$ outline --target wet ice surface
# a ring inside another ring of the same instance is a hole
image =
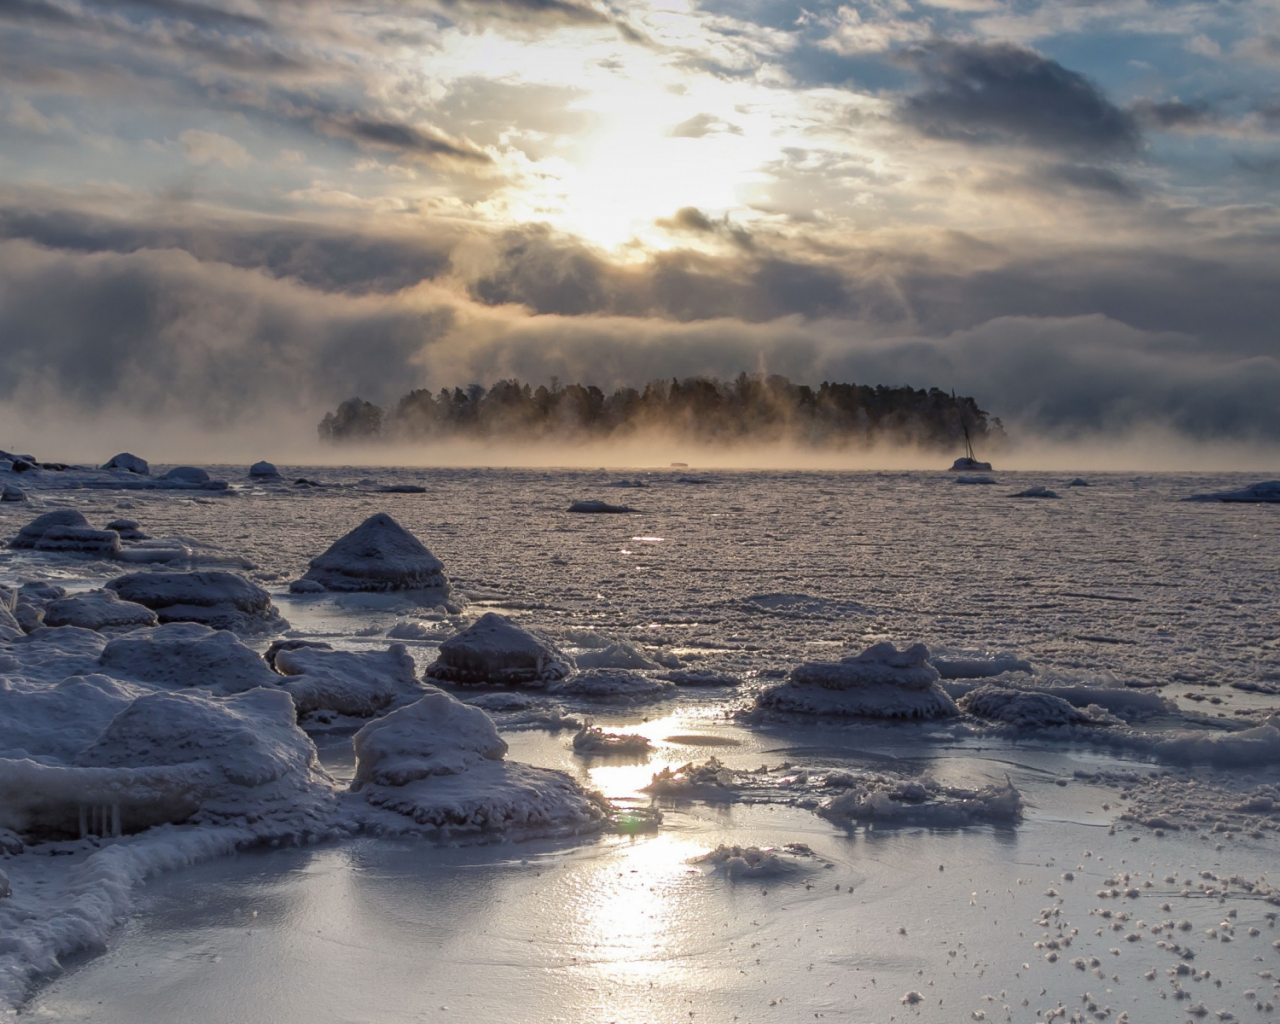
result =
[[[1119,821],[1133,801],[1144,821],[1166,816],[1175,786],[1231,783],[1218,772],[1194,768],[1157,784],[1143,780],[1161,764],[1141,764],[1087,743],[1008,735],[977,737],[927,725],[731,724],[723,718],[801,662],[835,662],[881,640],[972,658],[1008,653],[1067,683],[1108,677],[1149,687],[1210,718],[1255,725],[1280,688],[1280,511],[1272,506],[1182,503],[1189,494],[1242,489],[1255,477],[1092,475],[1090,488],[1067,489],[1068,475],[1001,474],[1001,488],[956,487],[946,474],[699,474],[700,486],[651,473],[640,513],[586,517],[565,511],[620,477],[607,472],[283,470],[285,482],[304,476],[333,486],[254,485],[211,496],[181,492],[33,491],[34,502],[0,507],[2,535],[55,506],[77,507],[94,526],[126,516],[152,536],[185,536],[250,560],[297,637],[326,639],[342,650],[386,650],[392,628],[422,670],[443,640],[485,610],[497,610],[579,654],[622,642],[664,666],[740,677],[744,687],[680,687],[673,699],[630,707],[547,693],[493,716],[506,727],[536,721],[541,708],[653,740],[649,755],[585,757],[572,751],[573,729],[504,729],[511,760],[564,770],[623,805],[647,806],[653,773],[716,757],[732,774],[728,798],[661,802],[666,819],[655,834],[448,848],[418,840],[361,838],[338,844],[243,853],[161,876],[139,891],[139,910],[107,946],[40,991],[23,1012],[46,1019],[107,1021],[728,1020],[1042,1020],[1061,1003],[1083,1019],[1182,1020],[1189,1009],[1265,1020],[1280,968],[1264,890],[1218,880],[1280,874],[1274,832],[1212,827],[1224,804],[1212,796],[1176,830]],[[383,595],[291,597],[285,589],[327,545],[374,513],[387,511],[431,548],[469,604],[461,616]],[[974,789],[1012,779],[1025,800],[1024,822],[949,829],[851,827],[820,816],[818,787],[797,779],[802,772],[862,771]],[[77,590],[139,568],[78,557],[3,551],[0,582],[43,577]],[[812,848],[779,878],[732,877],[691,860],[723,845],[781,848],[791,842]],[[353,772],[349,729],[315,733],[326,768],[345,783]],[[1262,766],[1246,786],[1254,821],[1272,817],[1261,793],[1280,773]],[[1008,497],[1037,485],[1058,490],[1059,502]],[[377,487],[420,483],[426,493],[385,494]],[[212,474],[243,481],[242,467]],[[1195,950],[1192,962],[1162,943]]]

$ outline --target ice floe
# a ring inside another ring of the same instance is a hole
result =
[[[890,719],[931,719],[954,716],[960,713],[954,701],[938,686],[939,672],[928,662],[929,650],[921,643],[900,651],[890,643],[884,642],[868,648],[860,654],[835,663],[809,663],[793,668],[787,681],[764,689],[757,697],[757,709],[810,715],[845,716]]]
[[[433,589],[447,590],[449,585],[441,562],[415,537],[384,512],[372,516],[334,543],[321,555],[311,561],[309,571],[289,587],[294,593],[341,592],[378,592]]]
[[[510,830],[543,834],[597,831],[607,825],[611,808],[602,797],[586,791],[566,773],[503,761],[508,748],[485,713],[438,690],[363,727],[354,738],[357,763],[352,789],[374,808],[382,809],[427,829]],[[370,822],[374,829],[399,827],[393,822],[382,819]]]
[[[731,674],[707,670],[698,670],[677,670],[667,672],[661,677],[679,687],[697,688],[706,687],[733,687],[742,685],[742,679]]]
[[[660,699],[674,694],[675,686],[669,681],[622,669],[592,669],[584,672],[578,672],[549,686],[549,692],[555,695],[581,698],[615,700],[630,703]]]
[[[1011,494],[1010,497],[1021,498],[1034,498],[1053,499],[1060,498],[1060,495],[1048,488],[1042,485],[1035,485],[1018,492]]]
[[[318,711],[359,718],[367,718],[394,705],[411,702],[422,695],[423,689],[416,677],[414,662],[402,644],[394,644],[384,651],[335,651],[309,645],[278,649],[274,657],[274,669],[286,678],[279,685],[292,696],[300,717]]]
[[[987,684],[972,691],[960,700],[959,705],[964,711],[975,716],[1022,728],[1045,728],[1068,725],[1082,725],[1105,726],[1124,724],[1122,720],[1095,704],[1079,708],[1063,699],[1048,693],[1013,689]]]
[[[955,478],[955,483],[963,485],[992,485],[997,483],[995,478],[985,475],[963,475]]]
[[[599,514],[618,514],[631,513],[638,510],[622,505],[615,505],[599,500],[582,500],[572,502],[567,511],[574,513]]]
[[[282,680],[255,651],[245,645],[232,633],[197,623],[180,622],[163,625],[153,629],[141,629],[111,639],[102,650],[98,661],[101,671],[113,676],[172,689],[199,687],[221,695],[230,695],[261,686],[276,687]]]
[[[138,603],[122,600],[114,591],[103,589],[74,594],[50,602],[43,608],[43,624],[50,627],[74,626],[97,631],[127,629],[157,625],[158,620],[154,611]]]
[[[141,604],[155,611],[160,622],[193,622],[246,634],[278,632],[289,627],[279,614],[266,591],[241,575],[213,570],[182,573],[138,573],[119,577],[108,582],[107,586],[125,600]]]
[[[192,484],[202,484],[210,482],[212,478],[208,472],[202,468],[190,466],[178,466],[170,469],[163,475],[162,479],[182,482]]]
[[[1200,494],[1191,497],[1184,500],[1196,502],[1245,503],[1269,503],[1280,502],[1280,479],[1255,483],[1239,490]]]
[[[542,686],[564,678],[572,671],[568,659],[553,645],[496,612],[488,612],[470,626],[441,644],[438,659],[425,669],[427,678],[461,684],[484,684]]]
[[[904,781],[875,776],[859,777],[850,775],[846,777],[828,776],[827,787],[844,788],[844,792],[823,801],[818,812],[831,820],[856,824],[915,826],[950,828],[988,824],[1015,824],[1021,819],[1023,807],[1022,796],[1010,781],[974,789],[945,786],[931,779]]]

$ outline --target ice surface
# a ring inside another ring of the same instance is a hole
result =
[[[300,716],[320,710],[354,717],[367,718],[396,704],[410,702],[421,697],[423,690],[416,678],[414,662],[402,644],[394,644],[385,651],[337,651],[305,646],[277,650],[274,659],[275,670],[286,677],[280,684],[293,698]]]
[[[104,470],[120,470],[139,475],[150,475],[150,470],[147,461],[129,453],[120,453],[113,457],[100,468]]]
[[[1236,490],[1201,494],[1196,495],[1185,500],[1200,502],[1246,503],[1265,503],[1280,502],[1280,479],[1255,483],[1244,488]]]
[[[282,619],[266,591],[241,575],[220,571],[200,571],[185,573],[140,573],[118,577],[106,585],[124,600],[142,604],[156,612],[160,622],[193,622],[246,634],[277,632],[289,627]]]
[[[793,669],[787,682],[764,689],[757,697],[757,709],[801,714],[896,719],[929,719],[952,716],[959,713],[954,701],[936,684],[940,673],[928,662],[929,650],[921,643],[901,651],[886,641],[868,648],[860,654],[834,663],[807,663]]]
[[[489,684],[542,686],[565,677],[572,670],[565,656],[548,641],[542,639],[498,613],[488,612],[470,626],[441,644],[438,659],[425,669],[428,678],[462,684]]]
[[[1012,655],[1000,655],[988,658],[957,656],[935,656],[930,659],[942,679],[974,679],[994,677],[1007,672],[1031,673],[1032,669],[1030,662]]]
[[[316,586],[327,591],[350,592],[373,592],[449,588],[442,564],[422,543],[384,512],[368,518],[359,526],[334,543],[321,555],[311,561],[309,571],[290,588],[299,593],[315,592]]]
[[[108,629],[129,629],[156,625],[158,620],[154,611],[140,604],[123,600],[113,591],[104,589],[79,593],[52,601],[44,607],[43,623],[48,627],[74,626],[97,631]]]
[[[646,670],[658,669],[659,665],[631,644],[624,642],[617,642],[602,648],[595,648],[574,656],[574,661],[579,669],[623,669]]]

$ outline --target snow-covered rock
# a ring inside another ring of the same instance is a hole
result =
[[[915,719],[930,719],[957,715],[959,711],[955,703],[937,684],[939,673],[928,661],[929,651],[922,643],[901,651],[886,642],[872,646],[856,656],[833,663],[808,663],[795,668],[786,682],[763,690],[757,697],[757,707],[766,710],[819,715]]]
[[[597,831],[606,824],[610,808],[601,796],[586,791],[566,773],[503,761],[507,748],[487,714],[438,690],[363,727],[354,737],[357,765],[351,791],[361,793],[368,805],[408,819],[418,826],[431,829],[497,830],[544,833]]]
[[[1193,496],[1185,500],[1199,502],[1246,503],[1267,503],[1280,502],[1280,479],[1255,483],[1239,490],[1201,494]]]
[[[1087,487],[1091,486],[1089,482],[1083,478],[1079,477],[1076,477],[1068,483],[1068,487]]]
[[[1032,498],[1055,499],[1060,498],[1060,495],[1048,488],[1042,485],[1036,485],[1012,494],[1009,497],[1022,498]]]
[[[102,466],[102,470],[121,470],[140,475],[150,475],[149,464],[143,459],[129,453],[119,453]]]
[[[645,670],[658,669],[658,665],[629,643],[617,642],[603,648],[595,648],[575,656],[575,661],[579,669],[622,669]]]
[[[991,684],[984,684],[961,698],[959,705],[963,710],[974,716],[1022,728],[1046,728],[1068,725],[1085,725],[1106,726],[1123,724],[1122,720],[1110,714],[1097,704],[1079,708],[1061,698],[1048,693],[1006,688]]]
[[[650,677],[634,672],[617,669],[594,669],[574,674],[549,686],[549,692],[557,696],[612,700],[627,702],[654,700],[673,695],[676,689],[674,684],[666,680]]]
[[[28,500],[26,491],[20,487],[6,483],[0,486],[0,502],[23,502]]]
[[[663,678],[679,687],[725,687],[738,686],[742,684],[742,679],[734,675],[708,670],[698,670],[678,670],[664,673]]]
[[[565,677],[571,670],[568,660],[550,642],[540,638],[500,614],[491,612],[482,616],[472,625],[441,644],[438,659],[425,669],[427,678],[463,684],[485,684],[542,686]]]
[[[132,632],[108,641],[99,658],[100,670],[112,676],[172,688],[199,687],[221,695],[230,695],[261,686],[277,687],[281,680],[259,655],[240,641],[234,634],[198,623],[178,622]]]
[[[622,505],[615,505],[599,500],[582,500],[573,502],[567,511],[574,513],[599,514],[620,514],[631,513],[638,510]]]
[[[315,593],[317,587],[325,591],[350,592],[376,592],[449,588],[442,564],[419,540],[383,512],[370,517],[311,562],[308,572],[289,588],[296,593]]]
[[[51,686],[14,685],[0,689],[0,757],[11,759],[31,758],[42,761],[68,762],[101,734],[115,716],[146,691],[136,685],[94,673],[70,676]]]
[[[123,541],[141,541],[150,539],[147,535],[141,531],[139,523],[130,519],[120,518],[107,523],[105,529],[117,533]]]
[[[279,614],[266,591],[241,575],[220,571],[199,571],[186,573],[137,573],[110,580],[106,586],[125,600],[139,603],[155,611],[161,623],[190,621],[247,634],[281,631],[289,626]]]
[[[274,658],[274,669],[285,678],[277,683],[293,697],[299,716],[318,711],[327,711],[342,715],[367,718],[395,704],[413,701],[422,695],[423,687],[416,678],[414,661],[402,644],[393,644],[388,650],[359,652],[327,650],[312,645],[277,649]]]
[[[10,547],[16,549],[30,549],[52,552],[71,552],[113,557],[121,550],[120,536],[112,531],[103,531],[92,529],[82,514],[76,509],[60,509],[41,515],[21,529],[10,543]]]
[[[43,623],[49,627],[74,626],[97,631],[108,629],[131,629],[156,625],[158,620],[154,611],[140,604],[122,600],[114,591],[102,589],[75,594],[52,601],[44,609]]]
[[[248,473],[250,479],[262,481],[274,481],[280,479],[280,475],[275,465],[266,461],[259,461],[250,467]]]
[[[209,473],[202,468],[189,466],[178,466],[171,469],[164,474],[162,479],[183,482],[193,484],[201,484],[210,482],[211,478]]]

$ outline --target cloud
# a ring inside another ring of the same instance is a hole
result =
[[[706,113],[699,113],[676,125],[669,131],[670,137],[685,138],[701,138],[711,134],[726,133],[741,135],[742,129],[719,118],[714,115]]]
[[[940,40],[902,50],[899,59],[915,69],[927,82],[926,88],[905,98],[899,110],[902,120],[925,136],[977,145],[1006,145],[1093,155],[1129,156],[1136,152],[1142,140],[1134,117],[1111,102],[1099,87],[1083,76],[1030,49],[1010,43],[960,43]]]
[[[230,168],[243,168],[252,161],[246,149],[238,142],[226,136],[213,132],[191,129],[182,132],[179,138],[182,151],[186,159],[191,163],[198,165],[205,165],[216,162]]]
[[[1188,104],[1176,98],[1158,102],[1147,100],[1141,100],[1131,105],[1129,109],[1138,121],[1146,127],[1158,130],[1192,130],[1218,124],[1220,119],[1216,111],[1204,100]]]
[[[492,162],[488,155],[468,143],[451,141],[435,131],[396,121],[357,116],[343,118],[332,118],[321,121],[321,128],[326,134],[346,137],[360,145],[396,151],[407,156],[429,159],[444,157],[475,164],[487,164]]]

